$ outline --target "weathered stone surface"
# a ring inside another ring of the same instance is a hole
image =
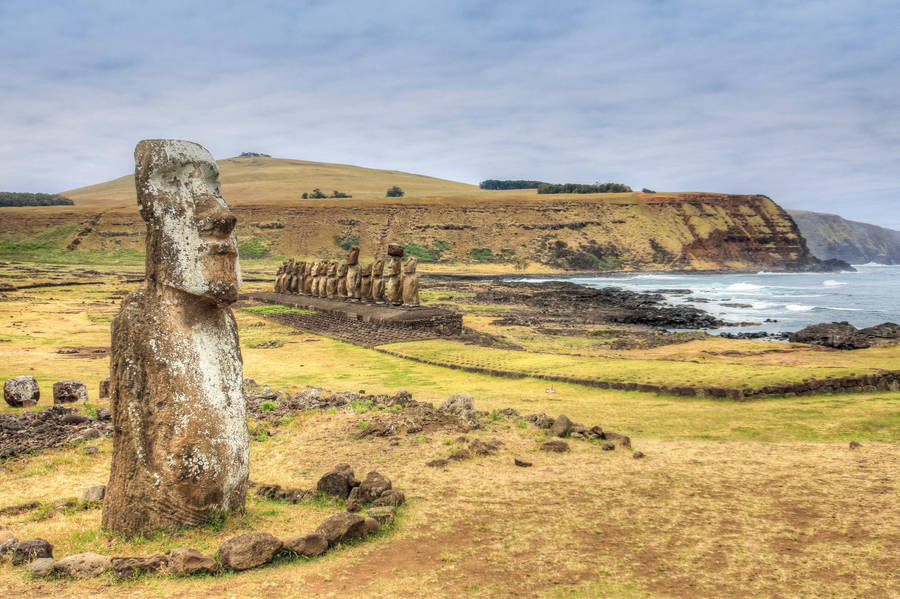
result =
[[[374,506],[368,510],[369,516],[382,524],[389,524],[394,521],[396,514],[396,507],[389,505],[384,505],[380,506]]]
[[[43,558],[47,557],[52,558],[53,546],[45,540],[40,538],[37,538],[32,540],[20,541],[13,547],[11,560],[13,565],[19,565],[27,563],[39,558]]]
[[[54,573],[55,569],[55,561],[51,558],[47,557],[45,558],[39,558],[32,561],[27,566],[30,573],[36,576],[48,576]]]
[[[359,486],[358,498],[360,502],[365,503],[373,501],[378,498],[386,491],[392,488],[391,480],[376,471],[371,471],[366,476]]]
[[[110,396],[110,379],[111,378],[107,377],[100,382],[99,389],[99,399],[108,399]]]
[[[367,517],[364,519],[363,534],[367,536],[374,533],[378,531],[380,527],[380,523],[375,519],[371,517]]]
[[[361,266],[360,273],[360,277],[359,292],[360,300],[364,302],[372,302],[371,292],[372,294],[372,264]]]
[[[372,266],[372,301],[377,304],[383,304],[385,301],[385,283],[383,274],[384,264],[384,259],[377,256]]]
[[[384,286],[385,302],[395,305],[400,305],[402,301],[401,270],[401,258],[398,256],[389,256],[385,275]]]
[[[105,485],[98,485],[85,489],[82,494],[82,499],[88,501],[103,501],[105,495],[106,487]]]
[[[346,292],[346,296],[355,301],[359,301],[361,297],[361,270],[358,259],[360,248],[354,245],[350,250],[346,262],[346,273],[345,278]]]
[[[162,554],[154,554],[154,555],[143,557],[112,557],[110,560],[110,568],[118,578],[131,578],[141,573],[157,573],[163,571],[167,566],[168,562],[166,556]]]
[[[82,402],[86,402],[88,398],[87,387],[83,382],[72,380],[62,380],[53,384],[53,400],[54,404],[60,404]]]
[[[402,305],[410,307],[419,306],[420,302],[419,293],[419,277],[416,271],[418,260],[414,257],[409,257],[404,266],[402,280]]]
[[[0,541],[0,559],[11,559],[13,553],[18,545],[19,541],[10,534]]]
[[[237,299],[240,278],[234,232],[235,219],[220,195],[217,164],[207,150],[191,142],[171,140],[144,140],[135,149],[135,177],[140,213],[148,225],[145,283],[126,297],[112,327],[111,370],[111,405],[115,431],[111,473],[103,508],[103,526],[116,532],[135,533],[202,523],[218,513],[242,508],[246,496],[249,453],[242,383],[242,366],[236,323],[229,306]]]
[[[564,437],[569,434],[573,426],[573,424],[569,418],[564,414],[560,414],[554,421],[550,431],[557,437]]]
[[[835,322],[812,325],[789,335],[790,342],[813,344],[840,349],[863,349],[871,346],[871,341],[864,335],[859,334],[857,328],[846,322]]]
[[[341,499],[347,499],[350,492],[350,486],[348,477],[346,472],[336,470],[327,473],[318,480],[316,488],[319,491]]]
[[[55,569],[61,573],[74,578],[86,578],[95,576],[100,574],[111,568],[111,557],[89,552],[69,556],[56,562]]]
[[[252,532],[240,535],[227,540],[219,547],[218,554],[223,566],[236,570],[243,570],[259,566],[269,562],[282,547],[282,542],[271,534],[262,532]]]
[[[561,453],[570,451],[569,445],[561,439],[552,439],[543,443],[540,447],[541,450]]]
[[[299,555],[311,557],[323,554],[327,551],[329,545],[327,540],[322,534],[314,533],[309,533],[288,538],[284,540],[284,546]]]
[[[39,385],[33,376],[20,376],[8,379],[4,382],[4,399],[10,407],[30,407],[36,405],[40,397]]]
[[[399,506],[405,503],[405,494],[401,491],[397,489],[390,489],[386,491],[379,497],[372,502],[371,506]]]
[[[330,547],[344,540],[360,536],[364,533],[364,518],[357,514],[346,512],[342,512],[329,517],[321,523],[315,532],[325,537]]]
[[[218,565],[214,557],[202,553],[192,548],[180,548],[168,551],[166,555],[168,565],[167,567],[169,572],[175,575],[182,576],[189,576],[199,574],[212,574],[216,573],[218,569]]]

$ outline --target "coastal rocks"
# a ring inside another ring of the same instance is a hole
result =
[[[884,323],[871,327],[859,329],[845,321],[841,322],[824,323],[810,326],[788,335],[791,342],[812,344],[839,349],[851,350],[868,348],[874,345],[892,345],[900,343],[900,325],[893,323]]]
[[[73,380],[62,380],[53,384],[53,403],[57,404],[74,403],[79,402],[83,403],[87,401],[88,397],[87,388],[85,384],[79,381]]]
[[[219,193],[218,165],[207,150],[198,144],[177,140],[143,140],[135,149],[135,183],[141,216],[147,223],[146,250],[146,277],[142,286],[127,296],[111,327],[111,409],[115,430],[111,469],[103,510],[102,526],[119,533],[133,534],[200,524],[220,513],[243,509],[247,487],[249,448],[245,403],[242,391],[242,365],[236,321],[229,306],[237,299],[240,280],[234,231],[236,220]]]
[[[218,569],[218,565],[214,557],[202,553],[196,550],[189,548],[179,548],[167,552],[166,556],[168,567],[168,571],[172,574],[178,576],[190,576],[200,574],[215,574]]]
[[[240,535],[227,540],[219,547],[218,554],[223,566],[235,570],[245,570],[270,562],[275,555],[284,546],[281,541],[269,533],[257,532],[252,532]]]
[[[37,404],[40,397],[39,385],[33,376],[20,376],[8,379],[4,382],[4,399],[10,407],[32,407]]]

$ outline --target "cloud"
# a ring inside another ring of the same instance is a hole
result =
[[[136,7],[110,2],[48,4],[9,1],[0,6],[0,120],[4,125],[4,143],[0,145],[0,188],[49,192],[94,183],[130,172],[132,146],[143,137],[177,137],[200,141],[220,157],[256,150],[280,156],[398,169],[475,182],[487,178],[523,178],[583,182],[610,180],[662,190],[701,190],[768,194],[785,206],[827,211],[900,228],[897,168],[900,151],[900,99],[895,92],[900,73],[900,42],[892,29],[900,19],[900,8],[893,2],[722,3],[718,2],[386,2],[265,2],[233,4],[157,2]]]

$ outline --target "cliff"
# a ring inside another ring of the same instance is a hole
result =
[[[789,211],[807,241],[809,249],[818,257],[824,259],[837,258],[853,264],[862,264],[870,262],[885,264],[900,264],[900,231],[885,228],[865,223],[847,220],[837,215],[803,211]]]

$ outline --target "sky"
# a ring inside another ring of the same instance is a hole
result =
[[[248,150],[282,157],[392,169],[475,183],[488,178],[590,183],[611,181],[660,190],[766,194],[785,207],[831,213],[900,230],[900,4],[894,0],[740,1],[440,1],[156,1],[0,0],[0,191],[58,192],[133,173],[133,147],[141,138],[179,138],[200,142],[220,160]]]

